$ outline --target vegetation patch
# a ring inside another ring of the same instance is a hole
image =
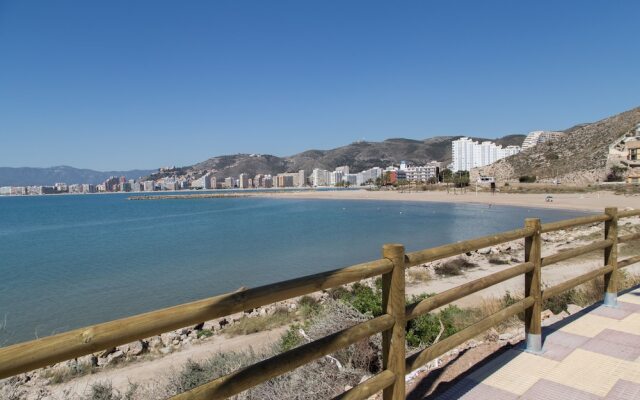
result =
[[[500,257],[496,256],[493,256],[489,258],[488,261],[490,264],[499,265],[503,265],[510,264],[509,260],[506,260]]]
[[[224,329],[224,333],[230,336],[244,335],[273,329],[290,323],[295,318],[286,308],[277,308],[273,314],[261,316],[251,317],[245,316],[235,323],[227,328]]]
[[[441,276],[454,276],[463,275],[464,271],[469,269],[478,267],[479,265],[475,263],[469,261],[461,257],[455,259],[449,260],[434,268],[435,273]]]

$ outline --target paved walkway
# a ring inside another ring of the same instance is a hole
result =
[[[452,399],[479,400],[546,399],[575,400],[620,399],[640,399],[640,288],[619,296],[619,308],[595,307],[567,323],[562,322],[544,329],[543,353],[539,356],[516,349],[508,350],[466,376],[437,398],[445,400]]]

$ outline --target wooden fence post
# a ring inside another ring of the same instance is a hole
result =
[[[605,222],[604,235],[605,239],[611,239],[614,243],[604,249],[604,261],[606,266],[610,266],[614,269],[611,272],[604,275],[604,282],[605,290],[603,302],[605,306],[612,307],[617,307],[617,282],[618,278],[617,269],[618,231],[617,227],[618,223],[618,211],[616,207],[610,207],[605,209],[605,214],[611,217],[611,220]]]
[[[534,353],[538,353],[542,352],[541,320],[542,304],[541,281],[541,223],[539,218],[527,218],[525,221],[525,228],[533,228],[534,232],[533,235],[525,238],[525,262],[532,262],[534,266],[533,270],[525,274],[525,297],[533,297],[534,301],[533,305],[525,310],[526,351]]]
[[[403,245],[397,244],[385,244],[382,249],[382,257],[391,260],[394,266],[392,271],[382,276],[382,310],[395,318],[394,326],[389,330],[383,332],[383,369],[389,370],[395,374],[395,383],[383,391],[383,400],[396,400],[405,399],[405,327],[406,323],[405,316],[405,249]]]

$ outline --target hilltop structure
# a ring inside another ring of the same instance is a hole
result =
[[[522,149],[523,151],[539,144],[558,139],[563,136],[564,136],[564,132],[550,131],[531,131],[526,137],[522,145]]]

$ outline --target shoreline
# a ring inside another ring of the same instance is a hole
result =
[[[552,194],[553,202],[545,202],[546,194],[510,193],[499,193],[493,194],[486,192],[470,192],[453,194],[442,191],[408,192],[386,191],[348,190],[350,191],[323,191],[280,193],[251,193],[248,197],[257,197],[291,199],[338,200],[402,201],[451,203],[452,204],[472,204],[509,206],[592,212],[603,211],[605,207],[616,206],[620,209],[631,208],[637,208],[640,203],[640,196],[631,196],[617,195],[610,192],[588,193],[568,193]]]

